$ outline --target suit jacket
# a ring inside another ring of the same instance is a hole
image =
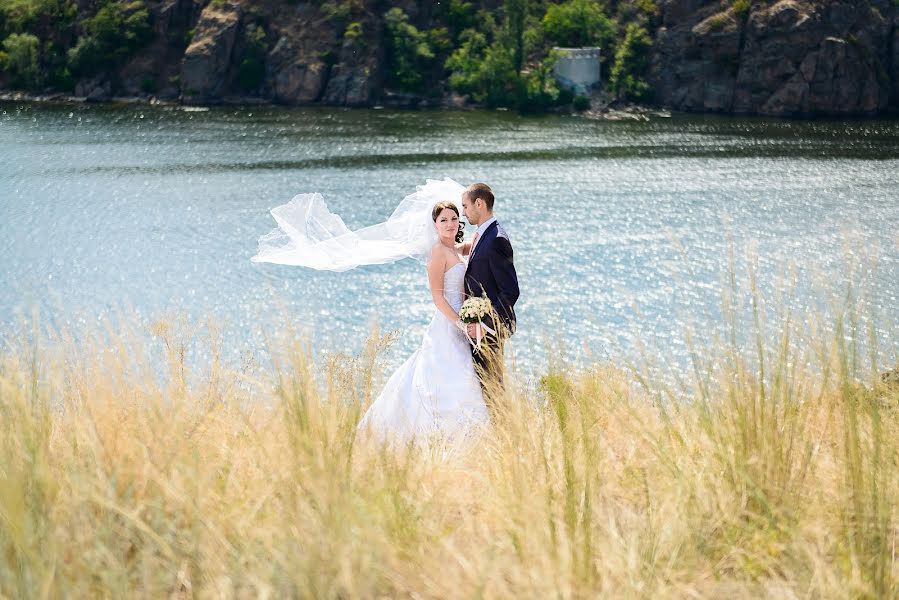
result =
[[[468,296],[479,296],[486,295],[490,300],[500,319],[510,334],[515,332],[516,319],[514,305],[519,296],[519,286],[513,260],[513,250],[506,232],[497,222],[492,222],[477,242],[474,252],[470,255],[465,277],[465,291]]]

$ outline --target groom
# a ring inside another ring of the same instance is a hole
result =
[[[516,319],[513,307],[519,296],[519,287],[513,260],[513,250],[507,234],[493,216],[494,196],[489,186],[480,182],[471,185],[463,191],[461,200],[464,214],[470,224],[477,227],[472,240],[465,277],[465,296],[487,296],[492,303],[494,315],[484,321],[496,334],[489,333],[479,324],[468,324],[468,336],[476,340],[479,332],[482,339],[481,349],[472,347],[473,359],[483,388],[489,385],[500,387],[503,381],[503,348],[505,340],[515,331]]]

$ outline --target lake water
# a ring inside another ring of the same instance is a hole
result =
[[[13,325],[23,308],[38,305],[45,323],[76,326],[98,322],[121,307],[131,307],[145,322],[178,311],[196,319],[214,318],[222,327],[226,355],[236,360],[261,351],[262,341],[286,318],[304,330],[315,326],[314,345],[321,352],[360,350],[377,315],[382,329],[403,332],[387,357],[394,366],[415,348],[432,311],[424,270],[412,260],[336,273],[250,262],[258,237],[275,226],[268,210],[299,193],[319,191],[352,229],[387,218],[399,200],[428,178],[450,177],[462,183],[489,182],[497,194],[496,214],[512,238],[520,281],[519,328],[509,353],[522,370],[540,370],[561,346],[566,355],[586,361],[634,354],[636,338],[658,354],[676,361],[685,357],[684,332],[689,324],[716,321],[721,278],[727,267],[728,238],[733,240],[741,279],[747,247],[756,244],[760,285],[765,295],[782,287],[782,274],[795,267],[798,284],[791,303],[800,310],[827,305],[822,289],[841,278],[848,245],[858,251],[876,248],[877,264],[872,299],[883,319],[881,333],[888,339],[899,303],[899,121],[810,122],[678,116],[639,122],[600,122],[573,116],[524,117],[502,112],[347,110],[323,108],[215,108],[203,111],[153,107],[0,103],[0,326]]]

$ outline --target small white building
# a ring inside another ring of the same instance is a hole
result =
[[[577,94],[587,94],[600,84],[600,47],[558,48],[553,48],[561,55],[555,64],[553,73],[556,81],[562,86]]]

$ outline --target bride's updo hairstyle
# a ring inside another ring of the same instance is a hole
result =
[[[436,204],[432,211],[432,219],[436,224],[436,220],[443,210],[448,209],[452,210],[459,218],[460,216],[459,211],[456,205],[450,201],[444,201]],[[456,243],[462,243],[464,236],[464,223],[459,219],[459,229],[457,232],[455,240]]]

